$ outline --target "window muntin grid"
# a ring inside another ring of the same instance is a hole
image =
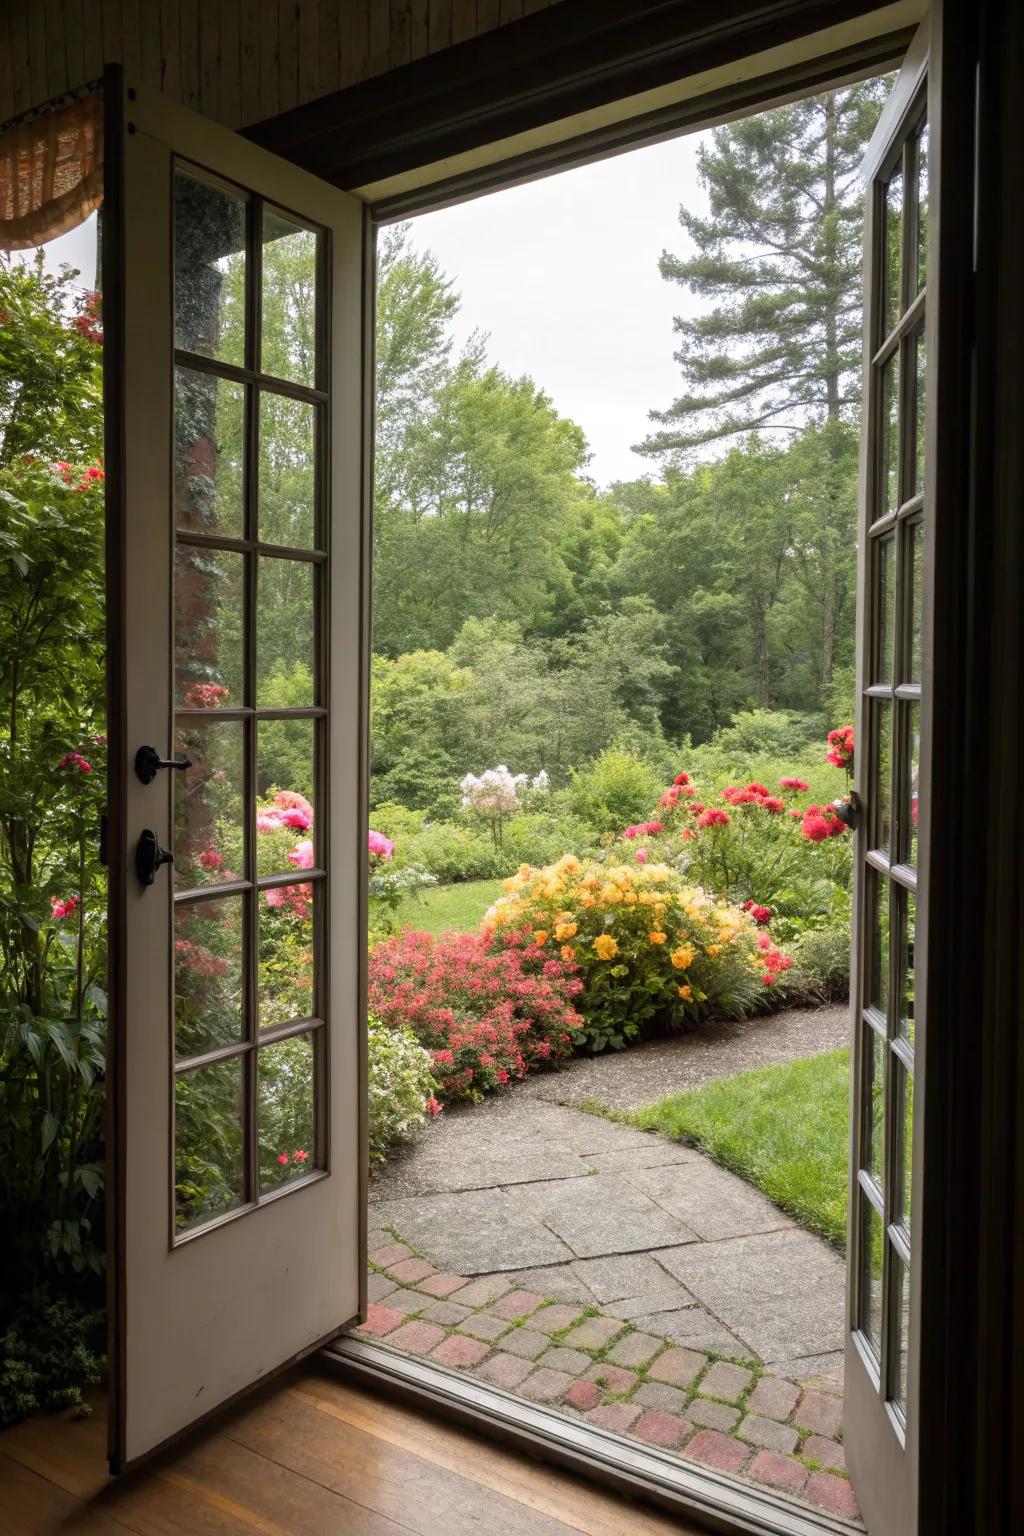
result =
[[[180,1242],[323,1175],[329,1166],[324,1091],[326,1067],[326,744],[327,480],[326,233],[180,161],[175,167],[175,682],[174,741],[193,766],[175,781],[174,998],[175,1028],[171,1238]],[[275,683],[299,659],[307,681],[283,692]],[[300,618],[287,626],[273,623],[274,601]]]
[[[923,90],[901,139],[870,191],[875,201],[870,276],[877,293],[865,412],[871,447],[868,477],[868,623],[865,628],[863,738],[857,745],[865,767],[866,816],[861,842],[858,1069],[861,1107],[857,1160],[857,1219],[854,1225],[854,1326],[875,1366],[877,1387],[901,1432],[905,1428],[911,1255],[910,1232],[914,1067],[914,939],[916,927],[924,537],[925,244],[927,227],[927,130]]]

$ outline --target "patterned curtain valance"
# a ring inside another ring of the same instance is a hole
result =
[[[8,251],[40,246],[84,222],[103,200],[103,95],[96,91],[52,112],[46,112],[15,125],[0,137],[0,249]]]

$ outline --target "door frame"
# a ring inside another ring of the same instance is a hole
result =
[[[935,485],[933,587],[937,624],[932,661],[934,738],[961,750],[944,750],[933,771],[931,818],[945,834],[934,842],[929,883],[936,889],[973,892],[973,923],[956,901],[935,902],[927,936],[929,1024],[923,1076],[930,1086],[915,1159],[930,1170],[920,1203],[919,1273],[929,1272],[916,1326],[930,1346],[919,1368],[918,1435],[930,1466],[957,1467],[957,1480],[921,1477],[918,1526],[933,1533],[1013,1527],[1013,1434],[1021,1435],[1007,1341],[1024,1353],[1024,1300],[1014,1281],[1024,1270],[1024,1030],[1020,879],[1011,850],[1024,834],[1024,813],[1014,791],[1014,743],[1023,744],[1022,704],[1009,656],[1024,659],[1024,617],[1010,572],[1020,569],[1021,533],[1011,511],[1024,486],[1024,411],[1013,403],[1010,334],[1001,318],[1008,301],[1018,315],[1019,233],[1010,228],[997,250],[974,238],[1020,188],[1022,172],[1006,149],[1015,108],[1013,67],[1024,53],[1024,21],[1010,0],[980,0],[972,7],[933,0],[934,91],[943,124],[932,145],[933,183],[954,178],[968,194],[952,220],[934,209],[932,229],[945,291],[966,296],[942,308],[929,365],[944,428],[930,445]],[[859,68],[841,46],[638,115],[636,86],[655,77],[640,47],[621,55],[596,43],[574,69],[538,49],[525,88],[522,71],[527,27],[539,43],[544,16],[533,18],[247,131],[364,195],[401,175],[403,191],[369,199],[373,227],[731,117],[884,67],[910,38],[887,30],[857,43]],[[416,1395],[437,1407],[594,1475],[644,1485],[550,1424],[542,1437],[502,1394],[460,1394],[450,1377],[442,1387],[419,1361],[402,1373],[378,1347],[352,1339],[329,1353],[346,1373]],[[663,79],[685,59],[691,71],[762,51],[769,37],[763,7],[729,5],[717,35],[696,37],[692,7],[672,7],[675,30],[656,47],[638,20],[639,40],[661,58]],[[868,6],[772,6],[771,37],[794,44]],[[371,110],[381,128],[359,160],[346,159],[351,127]],[[566,134],[566,120],[612,97],[608,124]],[[468,146],[483,150],[480,165],[450,177],[436,162]],[[661,1495],[675,1507],[710,1517],[709,1507],[661,1479]],[[523,151],[509,132],[527,122],[551,129],[550,140]],[[983,401],[1000,414],[1000,439],[973,431],[974,412]],[[587,25],[569,4],[556,7],[543,39],[564,10],[563,48]],[[750,1508],[740,1520],[715,1519],[721,1529],[769,1529]],[[979,782],[978,819],[959,815],[971,780]],[[991,272],[984,308],[974,306],[978,267]],[[965,1440],[964,1422],[984,1423],[990,1433]],[[480,76],[486,80],[488,105],[472,101]],[[455,72],[455,54],[470,69],[469,82]],[[991,667],[1003,640],[1008,665]],[[1018,561],[982,558],[999,549]],[[371,164],[374,182],[358,184]],[[977,1332],[961,1320],[981,1317]]]
[[[985,906],[1005,945],[983,945],[984,916],[968,902],[931,902],[932,920],[921,928],[921,982],[929,997],[919,1079],[931,1087],[918,1101],[917,1163],[930,1169],[915,1220],[918,1280],[926,1272],[930,1283],[917,1297],[916,1336],[930,1342],[917,1379],[918,1527],[932,1534],[1000,1526],[975,1524],[975,1500],[996,1511],[1015,1497],[1009,1479],[1009,1368],[1003,1358],[1007,1335],[990,1326],[984,1368],[978,1338],[961,1319],[979,1316],[983,1283],[992,1315],[1009,1328],[1016,1305],[1009,1248],[1015,1190],[1005,1171],[1023,1152],[1013,1140],[1006,1098],[1013,1080],[978,1045],[979,1034],[999,1039],[1004,1061],[1013,1061],[1012,1011],[996,1011],[996,998],[1019,998],[1022,963],[1009,938],[1020,897],[1010,859],[1000,859],[994,827]],[[930,372],[943,429],[928,443],[933,482],[933,535],[928,572],[937,614],[929,681],[934,740],[965,745],[938,757],[926,818],[943,829],[926,879],[933,889],[971,892],[979,841],[975,820],[959,816],[970,771],[1010,779],[993,739],[982,738],[1002,716],[1020,723],[1012,671],[987,672],[986,709],[975,686],[979,670],[993,653],[994,572],[978,559],[978,549],[1013,537],[993,498],[979,508],[981,461],[972,425],[981,338],[975,331],[975,220],[942,218],[933,192],[932,233],[944,292],[968,297],[940,307],[940,286],[930,296]],[[638,115],[635,93],[619,101],[619,122],[565,135],[568,107],[589,102],[605,75],[597,65],[542,99],[558,101],[553,138],[524,152],[508,132],[523,82],[515,68],[487,73],[494,104],[453,128],[460,109],[430,93],[427,80],[447,78],[444,61],[425,60],[376,82],[375,121],[401,121],[401,83],[414,71],[423,88],[391,139],[391,161],[373,145],[362,160],[345,161],[340,136],[336,174],[368,201],[374,227],[753,111],[897,64],[912,33],[887,31],[858,41],[855,67],[849,47],[807,57],[798,48],[824,21],[865,6],[804,6],[803,26],[787,32],[795,60]],[[542,1429],[512,1398],[440,1379],[424,1362],[400,1362],[380,1347],[352,1339],[328,1351],[344,1374],[414,1396],[492,1433],[601,1478],[640,1489],[723,1530],[801,1530],[808,1518],[773,1495],[725,1502],[713,1476],[678,1479],[656,1455],[641,1469],[634,1460],[549,1414]],[[932,189],[948,178],[975,187],[975,120],[984,135],[984,108],[1012,111],[1003,95],[975,96],[975,64],[986,39],[991,73],[1007,68],[995,23],[1013,8],[1009,0],[982,0],[978,9],[938,0],[932,6],[932,88],[944,118],[932,141]],[[315,103],[249,132],[325,173],[332,131]],[[765,32],[749,6],[730,6],[732,59],[763,50]],[[475,145],[482,163],[449,176],[433,157],[439,143]],[[367,111],[368,87],[330,97],[335,120],[359,120]],[[1000,607],[1021,655],[1021,610],[1003,590]],[[963,1426],[978,1415],[991,1426],[993,1439],[964,1444]],[[986,1388],[996,1363],[1007,1374],[1003,1414]],[[985,1116],[983,1091],[1004,1096],[1004,1113],[998,1125]],[[984,1269],[963,1262],[963,1252],[980,1253],[984,1231],[990,1234]],[[421,185],[409,164],[416,133],[422,134]],[[990,174],[989,203],[998,204],[1002,184]],[[352,185],[371,163],[373,183]],[[628,67],[616,73],[617,90],[631,77]],[[972,922],[967,966],[963,929]],[[679,60],[681,48],[664,46],[665,57]],[[943,1475],[948,1467],[961,1468],[955,1483]],[[925,746],[922,774],[929,773],[930,745]],[[984,974],[983,1002],[974,980]]]
[[[970,921],[957,901],[935,905],[927,939],[930,992],[927,1159],[932,1178],[923,1198],[930,1235],[921,1325],[930,1347],[920,1374],[920,1433],[931,1467],[957,1468],[957,1479],[925,1478],[920,1490],[920,1528],[938,1533],[1011,1528],[1024,1517],[1024,1492],[1013,1487],[1013,1452],[1024,1431],[1012,1388],[1013,1366],[1024,1357],[1024,1003],[1020,878],[1014,851],[1024,837],[1024,810],[1017,784],[1017,760],[1024,742],[1024,710],[1016,680],[1024,663],[1024,609],[1018,588],[1024,536],[1013,511],[1024,498],[1024,409],[1015,385],[1014,339],[1022,323],[1020,222],[999,215],[1022,207],[1024,172],[1008,146],[1019,131],[1019,81],[1024,48],[1024,16],[1011,0],[935,0],[943,42],[936,82],[944,132],[932,151],[934,167],[973,193],[974,221],[958,210],[934,231],[946,286],[963,300],[945,309],[933,354],[961,360],[934,373],[944,423],[931,459],[937,487],[935,602],[944,619],[934,638],[935,735],[949,746],[934,772],[932,816],[945,833],[933,849],[931,881],[949,891],[971,893]],[[448,186],[428,166],[445,132],[451,144],[497,145],[531,122],[561,143],[487,164],[494,189],[644,141],[635,109],[635,91],[760,51],[770,39],[798,39],[873,9],[864,3],[735,0],[700,28],[692,4],[646,5],[622,24],[622,5],[564,0],[562,5],[324,100],[312,133],[306,107],[247,130],[252,138],[360,193],[365,185],[345,150],[360,136],[380,158],[379,171],[422,180],[402,209],[371,202],[371,224],[474,194],[482,185]],[[660,137],[768,105],[762,92],[785,90],[785,75],[755,76],[728,99],[702,94],[666,113],[657,126]],[[613,123],[601,139],[558,136],[566,118],[604,104]],[[350,1374],[377,1381],[371,1346],[353,1341],[332,1356]],[[475,1410],[494,1431],[531,1444],[526,1430],[496,1423],[500,1404]],[[564,1446],[546,1451],[594,1475],[615,1476]],[[836,76],[804,71],[791,93],[804,94]],[[469,1412],[467,1404],[445,1403],[437,1385],[423,1388],[438,1411]],[[977,786],[977,816],[961,816],[967,785]],[[716,1521],[720,1529],[768,1529],[743,1518]],[[478,94],[472,111],[458,89],[468,80]],[[672,1497],[673,1507],[694,1510],[693,1500]],[[976,411],[990,430],[972,430]]]

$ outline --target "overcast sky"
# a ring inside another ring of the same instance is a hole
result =
[[[648,410],[668,406],[681,390],[672,324],[674,314],[693,312],[695,302],[685,290],[660,278],[657,263],[663,250],[681,253],[688,244],[677,219],[680,203],[705,210],[707,202],[696,181],[697,134],[638,150],[418,218],[411,229],[414,242],[433,250],[463,299],[455,330],[457,347],[475,328],[489,333],[488,359],[514,375],[528,373],[551,397],[557,409],[583,427],[593,455],[588,471],[600,485],[657,471],[657,462],[633,453],[630,446],[648,434]]]
[[[91,289],[95,287],[97,256],[97,218],[94,213],[83,223],[65,235],[49,242],[44,248],[46,269],[56,273],[64,263],[80,270],[80,276],[76,281],[78,285]],[[23,262],[32,262],[36,255],[35,249],[13,252],[14,259]]]

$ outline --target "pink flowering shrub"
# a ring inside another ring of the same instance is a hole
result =
[[[524,1076],[529,1071],[556,1064],[570,1054],[583,1023],[572,1002],[582,988],[574,963],[547,954],[526,931],[505,933],[501,945],[490,947],[481,935],[449,933],[439,937],[409,930],[380,943],[371,955],[369,967],[369,1010],[384,1026],[409,1028],[430,1052],[440,1100],[477,1099]]]

